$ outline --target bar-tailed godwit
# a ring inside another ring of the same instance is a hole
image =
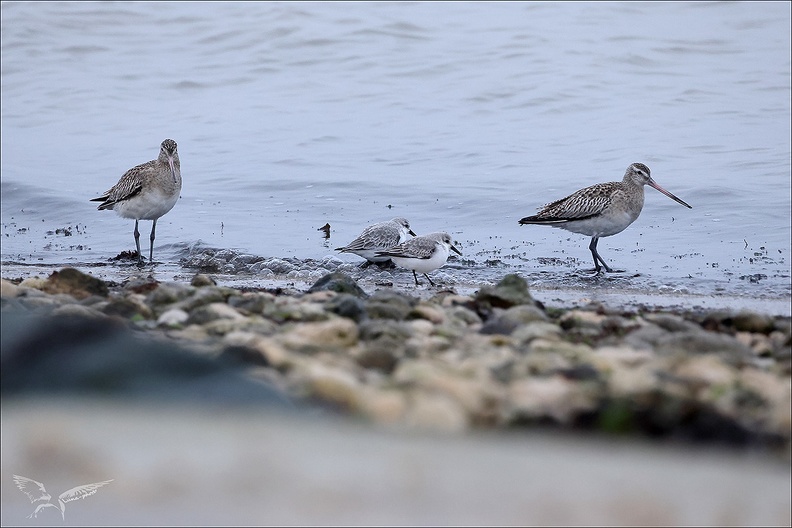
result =
[[[386,251],[378,251],[377,255],[390,257],[396,265],[413,271],[416,285],[419,285],[416,272],[421,272],[433,287],[434,284],[427,274],[443,266],[447,261],[451,249],[461,256],[462,254],[452,243],[451,235],[444,232],[437,232],[410,239]]]
[[[545,205],[536,215],[526,217],[519,220],[519,224],[540,224],[563,229],[592,237],[589,247],[593,257],[596,273],[603,267],[608,272],[614,272],[597,252],[597,244],[600,237],[607,237],[621,232],[636,220],[641,213],[644,203],[644,185],[650,186],[688,208],[692,207],[657,184],[650,176],[650,169],[642,163],[633,163],[627,169],[622,181],[597,184],[580,190],[564,198]]]
[[[377,252],[387,250],[405,241],[408,234],[415,236],[415,233],[411,230],[409,222],[404,218],[398,217],[391,220],[371,225],[365,228],[358,237],[344,247],[336,248],[337,251],[357,254],[366,259],[363,268],[371,263],[383,263],[389,261],[391,257],[378,255]]]
[[[179,197],[182,186],[182,180],[180,172],[180,163],[176,142],[171,139],[165,139],[161,144],[158,158],[129,169],[114,186],[100,196],[89,200],[103,202],[98,206],[98,210],[110,209],[116,211],[123,218],[135,219],[134,236],[138,254],[138,264],[142,265],[142,258],[139,238],[138,221],[143,220],[153,220],[150,236],[150,250],[149,263],[153,258],[153,249],[157,220],[172,209]]]

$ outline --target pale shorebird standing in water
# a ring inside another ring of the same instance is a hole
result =
[[[396,265],[413,271],[416,286],[419,285],[416,272],[421,272],[433,287],[434,284],[427,274],[443,266],[447,261],[451,249],[459,255],[463,255],[452,243],[451,235],[444,232],[437,232],[410,239],[386,251],[377,252],[377,255],[390,257]]]
[[[366,259],[361,267],[365,267],[372,263],[381,264],[390,261],[390,257],[377,255],[377,252],[387,250],[405,241],[408,235],[416,236],[410,227],[409,221],[401,217],[396,217],[391,220],[371,225],[365,228],[360,235],[347,245],[334,249],[338,251],[356,254]]]
[[[150,236],[150,251],[149,262],[153,261],[153,249],[157,220],[172,209],[179,197],[182,186],[179,157],[176,142],[171,139],[165,139],[161,144],[158,158],[130,169],[121,177],[117,184],[97,198],[89,200],[103,202],[99,205],[98,210],[110,209],[116,211],[121,217],[135,219],[134,236],[138,254],[138,264],[142,266],[142,257],[139,239],[138,221],[143,220],[153,220]]]
[[[644,203],[644,185],[648,185],[688,208],[692,207],[671,193],[659,186],[650,176],[650,169],[642,163],[633,163],[627,169],[622,181],[597,184],[580,190],[567,197],[545,205],[536,215],[519,219],[519,224],[538,224],[551,226],[592,237],[589,247],[594,260],[595,272],[599,273],[602,267],[608,272],[614,272],[597,252],[597,244],[600,237],[607,237],[621,232],[636,220],[641,213]]]

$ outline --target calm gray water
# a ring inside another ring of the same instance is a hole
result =
[[[122,251],[133,249],[133,223],[87,201],[113,185],[128,168],[156,157],[162,139],[178,141],[184,185],[180,201],[158,224],[154,272],[162,279],[189,275],[187,265],[219,250],[259,263],[249,281],[280,276],[309,280],[339,266],[375,281],[390,277],[399,287],[412,287],[410,272],[357,272],[358,257],[334,253],[370,223],[405,215],[418,234],[447,229],[465,255],[434,274],[447,284],[486,283],[516,270],[537,287],[607,288],[614,284],[640,291],[790,300],[790,172],[790,3],[491,3],[249,3],[74,3],[4,2],[2,6],[2,276],[21,276],[38,267],[71,265],[120,281],[135,267],[107,262]],[[646,162],[657,182],[693,206],[689,210],[648,187],[643,215],[623,233],[600,240],[599,251],[610,264],[628,271],[618,278],[580,279],[578,270],[592,267],[587,237],[541,226],[519,226],[516,221],[544,204],[590,184],[621,179],[628,164]],[[150,222],[141,222],[142,241],[147,248]],[[327,223],[332,227],[329,241],[317,229]]]

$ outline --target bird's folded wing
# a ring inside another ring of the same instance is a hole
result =
[[[415,238],[409,240],[390,249],[390,250],[377,252],[377,255],[386,256],[391,256],[407,258],[428,259],[432,257],[436,244],[432,241],[428,241]]]
[[[549,204],[544,207],[536,216],[539,218],[549,218],[561,220],[578,220],[588,218],[600,214],[606,210],[612,201],[612,194],[602,192],[598,193],[584,192],[589,189],[584,189],[565,198]]]

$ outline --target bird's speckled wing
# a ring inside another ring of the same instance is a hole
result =
[[[51,498],[45,489],[42,483],[36,481],[28,478],[16,475],[13,475],[13,479],[18,488],[29,497],[31,503],[41,500],[48,500]]]
[[[392,222],[384,222],[386,223],[375,224],[364,229],[362,233],[354,240],[344,247],[336,248],[337,251],[348,252],[352,252],[362,250],[369,250],[386,249],[391,248],[399,242],[400,238],[400,229]]]
[[[612,202],[615,193],[619,191],[619,187],[616,181],[594,185],[577,191],[569,196],[546,205],[534,216],[523,219],[527,221],[559,222],[586,219],[603,213]]]
[[[91,201],[102,201],[98,208],[100,210],[109,208],[116,203],[132,198],[142,190],[143,180],[144,174],[153,170],[156,162],[152,160],[148,162],[134,167],[126,172],[120,179],[117,184],[97,198],[91,199]]]
[[[377,252],[378,255],[384,256],[414,258],[423,259],[427,259],[431,258],[438,243],[434,240],[422,237],[418,237],[406,241],[386,251]]]
[[[59,499],[65,503],[86,497],[94,494],[101,487],[113,481],[113,479],[110,480],[78,486],[60,494]]]

